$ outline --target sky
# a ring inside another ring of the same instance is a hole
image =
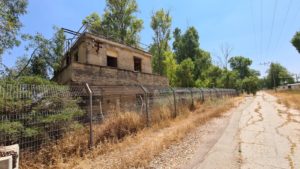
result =
[[[184,31],[190,26],[194,26],[198,31],[200,38],[200,47],[205,50],[210,52],[215,62],[218,63],[218,56],[221,56],[220,47],[223,44],[227,44],[233,48],[230,56],[243,56],[251,58],[253,61],[252,68],[260,71],[263,77],[266,73],[268,65],[261,65],[261,63],[272,62],[277,62],[283,65],[292,73],[300,74],[300,55],[290,42],[296,31],[300,31],[300,0],[195,0],[137,0],[139,11],[136,16],[144,21],[144,27],[140,35],[142,44],[150,44],[152,41],[153,32],[150,26],[151,17],[154,12],[162,8],[169,10],[172,17],[172,30],[178,27]],[[43,34],[46,38],[51,38],[53,34],[53,26],[63,27],[74,30],[78,30],[81,26],[83,19],[94,11],[102,15],[105,7],[105,0],[29,0],[29,4],[27,9],[28,13],[20,18],[23,25],[20,33],[25,33],[34,34],[38,32]],[[5,53],[2,59],[4,64],[10,67],[14,65],[17,57],[22,56],[25,54],[23,43],[20,47],[17,47]]]

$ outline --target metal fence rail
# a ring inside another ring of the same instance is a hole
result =
[[[160,115],[161,109],[165,107],[169,110],[172,117],[176,117],[181,111],[183,105],[193,106],[197,102],[202,102],[208,99],[235,96],[239,93],[233,89],[209,89],[187,88],[174,88],[166,87],[144,86],[84,86],[37,85],[17,84],[0,84],[0,146],[4,146],[18,143],[22,150],[37,151],[41,146],[58,140],[64,136],[64,134],[81,127],[90,127],[90,134],[89,141],[91,147],[93,143],[92,130],[93,124],[102,122],[113,113],[131,112],[135,112],[146,118],[147,125],[149,125]]]

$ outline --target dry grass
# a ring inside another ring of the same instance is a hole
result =
[[[87,140],[88,136],[88,130],[82,129],[68,134],[56,144],[50,145],[41,150],[33,157],[22,159],[21,168],[85,168],[93,163],[104,168],[133,168],[144,167],[157,155],[172,144],[179,141],[186,136],[189,132],[213,118],[220,117],[223,113],[232,108],[239,98],[229,98],[231,99],[213,100],[206,101],[204,104],[196,103],[194,112],[188,111],[188,106],[181,106],[179,115],[174,120],[172,117],[172,109],[168,106],[164,106],[160,108],[156,108],[155,112],[152,116],[152,127],[146,127],[144,118],[137,114],[131,112],[120,114],[116,114],[102,124],[94,127],[95,139],[96,147],[91,151],[87,149],[88,144]],[[79,163],[83,158],[83,162]]]
[[[300,110],[300,91],[292,90],[288,91],[285,91],[271,92],[270,93],[278,98],[278,101],[276,101],[280,104],[284,104],[286,107],[290,108],[294,108]]]

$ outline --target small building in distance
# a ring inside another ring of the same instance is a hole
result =
[[[62,69],[54,76],[54,80],[60,84],[70,85],[87,83],[96,86],[109,86],[132,85],[166,86],[170,86],[166,77],[158,75],[152,73],[151,60],[151,54],[140,49],[122,44],[108,39],[104,37],[98,36],[84,31],[78,38],[74,44],[69,49],[66,53],[62,62]]]
[[[282,85],[277,88],[280,90],[300,90],[300,83],[293,83],[295,84],[290,84]]]

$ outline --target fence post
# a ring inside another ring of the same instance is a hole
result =
[[[176,97],[176,93],[174,89],[173,88],[169,88],[172,90],[173,95],[173,99],[174,103],[173,101],[174,107],[174,114],[173,112],[174,119],[177,115],[177,108]]]
[[[92,149],[94,144],[93,143],[93,124],[92,126],[93,120],[93,110],[92,105],[93,107],[92,102],[92,93],[93,95],[92,91],[89,86],[88,83],[85,83],[85,86],[87,91],[89,95],[89,100],[90,116],[90,132],[89,137],[90,135],[89,142],[89,148]]]
[[[191,88],[188,88],[189,92],[190,90],[191,96],[191,108],[193,109],[194,108],[194,104],[193,91]]]
[[[149,98],[148,94],[149,94],[148,90],[142,85],[140,85],[140,86],[144,92],[145,98],[145,109],[146,113],[147,125],[149,127],[151,123],[151,117],[149,111]]]
[[[204,102],[205,101],[204,96],[204,92],[202,88],[200,88],[201,96],[201,101]]]

